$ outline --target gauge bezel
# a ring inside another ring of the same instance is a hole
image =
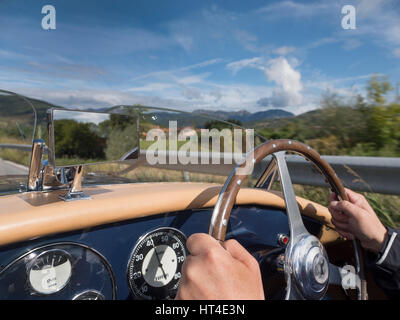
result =
[[[81,297],[87,294],[95,294],[102,299],[97,299],[99,300],[105,300],[105,298],[103,294],[97,290],[88,289],[76,295],[71,300],[82,301],[82,299],[78,299]]]
[[[57,248],[57,246],[76,246],[90,251],[99,257],[107,269],[109,277],[111,282],[112,294],[111,299],[114,300],[116,299],[117,290],[116,281],[115,277],[114,272],[109,262],[101,253],[87,245],[76,242],[70,241],[64,241],[58,242],[50,243],[35,247],[27,252],[14,259],[9,263],[2,269],[0,271],[0,276],[17,263],[25,259],[25,265],[29,264],[30,260],[35,258],[37,256],[30,258],[29,256],[35,252],[39,252],[48,248],[55,247],[54,249],[65,250]],[[50,296],[49,294],[42,294],[30,291],[32,294],[43,297]],[[61,292],[62,291],[58,291],[54,294]],[[29,278],[25,280],[29,282]]]
[[[155,229],[152,229],[149,231],[140,236],[133,247],[129,256],[126,271],[127,280],[130,291],[135,297],[143,300],[148,300],[152,298],[136,292],[136,291],[132,286],[131,280],[130,277],[130,267],[132,260],[134,254],[138,246],[141,242],[152,234],[165,230],[167,232],[172,231],[180,235],[184,241],[184,243],[182,243],[184,249],[185,259],[189,255],[188,251],[186,247],[187,236],[181,231],[178,229],[171,227],[166,226],[168,227],[159,227]]]
[[[55,248],[53,249],[45,250],[41,252],[34,257],[28,258],[30,259],[28,263],[27,262],[26,277],[26,282],[30,291],[35,294],[43,296],[46,296],[54,294],[63,290],[70,282],[74,269],[74,259],[71,254],[70,254],[66,251],[62,249]],[[71,265],[71,270],[67,280],[65,282],[61,287],[54,291],[47,293],[36,290],[32,285],[30,279],[30,273],[32,269],[32,268],[35,264],[35,262],[43,256],[53,252],[60,252],[62,255],[67,257]],[[34,253],[33,251],[31,254]]]

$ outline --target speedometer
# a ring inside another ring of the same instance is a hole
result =
[[[183,233],[176,229],[170,228],[159,228],[142,236],[137,243],[134,248],[128,264],[128,281],[132,292],[136,297],[144,299],[173,299],[177,293],[181,272],[182,265],[187,256],[186,241],[186,237]]]

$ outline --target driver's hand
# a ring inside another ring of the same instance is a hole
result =
[[[387,234],[387,230],[381,222],[363,195],[357,193],[349,189],[345,189],[349,199],[349,201],[338,201],[335,193],[330,194],[330,204],[328,208],[332,215],[332,222],[339,234],[351,240],[356,238],[359,239],[361,244],[365,248],[377,254],[382,247]]]
[[[228,240],[221,246],[217,240],[207,234],[197,233],[189,237],[187,241],[187,248],[191,254],[186,259],[182,268],[182,275],[176,299],[184,299],[193,300],[197,299],[206,300],[241,300],[239,299],[249,300],[264,299],[264,294],[259,265],[253,256],[235,240]]]

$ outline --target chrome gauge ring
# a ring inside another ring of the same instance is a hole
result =
[[[186,242],[186,236],[177,229],[164,227],[154,230],[142,236],[137,243],[134,248],[128,264],[128,281],[131,291],[136,298],[141,299],[159,299],[173,299],[177,292],[181,275],[181,269],[187,255]]]

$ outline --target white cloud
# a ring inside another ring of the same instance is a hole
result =
[[[244,68],[249,68],[263,69],[263,60],[259,57],[253,57],[255,58],[245,59],[229,63],[226,67],[230,70],[235,74],[239,71]]]
[[[400,17],[398,7],[398,0],[377,0],[373,1],[365,0],[360,0],[355,4],[357,21],[356,29],[351,33],[344,33],[344,35],[349,35],[354,39],[355,36],[364,36],[368,37],[368,41],[373,41],[384,47],[388,47],[394,54],[396,57],[396,50],[400,45]]]
[[[338,42],[340,40],[336,37],[323,37],[325,38],[318,39],[305,46],[304,49],[314,49],[327,44],[330,44]]]
[[[259,98],[263,95],[270,93],[270,89],[263,85],[232,84],[229,85],[213,84],[213,90],[204,90],[202,93],[202,107],[209,108],[215,110],[241,110],[245,109],[249,111],[256,111],[258,108],[256,103]]]
[[[195,100],[200,100],[202,97],[202,93],[200,89],[198,88],[185,88],[182,93],[182,95],[186,98],[190,100],[194,99]]]
[[[14,59],[12,60],[19,59],[26,59],[30,57],[23,54],[12,51],[11,51],[0,49],[0,57],[6,59]]]
[[[283,46],[274,50],[273,52],[277,54],[282,56],[287,55],[296,51],[296,48],[294,47],[287,46]]]
[[[233,34],[235,38],[246,50],[254,52],[260,51],[260,50],[257,44],[258,40],[257,36],[245,30],[235,30]]]
[[[361,46],[362,44],[362,42],[360,40],[356,39],[346,39],[343,44],[343,49],[347,51],[350,51],[355,49]]]
[[[210,72],[207,72],[199,74],[183,77],[176,77],[176,80],[178,84],[185,86],[194,84],[201,83],[205,80],[204,79],[211,75],[211,73]]]
[[[179,34],[175,34],[174,37],[175,41],[181,46],[183,47],[185,51],[190,51],[193,45],[193,38],[187,35]]]
[[[393,51],[393,53],[396,57],[400,58],[400,46],[399,48],[395,48]]]
[[[283,107],[299,105],[302,101],[302,92],[303,86],[301,82],[301,75],[299,71],[294,70],[285,57],[280,57],[275,59],[271,59],[268,63],[267,67],[265,70],[265,74],[268,80],[276,83],[280,87],[273,91],[271,98],[271,104],[276,106]]]
[[[304,3],[296,2],[288,0],[290,1],[281,1],[269,4],[255,11],[258,13],[263,14],[265,18],[272,19],[277,19],[283,17],[294,17],[298,18],[311,17],[316,15],[327,14],[331,14],[334,8],[339,7],[339,4],[335,3],[332,1],[316,1]]]
[[[155,77],[171,77],[175,75],[180,73],[189,71],[191,70],[204,68],[213,65],[221,63],[224,61],[222,58],[215,58],[217,59],[212,59],[208,60],[198,63],[189,65],[182,67],[179,68],[166,70],[151,72],[132,78],[131,81],[141,80],[143,79]]]
[[[139,87],[134,87],[127,89],[126,90],[126,91],[137,92],[154,92],[161,91],[166,89],[171,88],[172,85],[169,83],[152,83]]]
[[[263,94],[256,99],[257,106],[268,107],[283,108],[299,106],[302,102],[302,92],[303,86],[301,80],[301,73],[293,68],[298,65],[297,59],[290,59],[291,63],[285,57],[281,56],[277,58],[271,59],[266,62],[260,57],[245,59],[229,63],[226,67],[235,74],[243,68],[254,68],[263,71],[266,77],[268,82],[273,82],[278,86],[274,88],[265,87]],[[294,50],[290,47],[281,47],[276,50],[281,53],[288,53]]]

